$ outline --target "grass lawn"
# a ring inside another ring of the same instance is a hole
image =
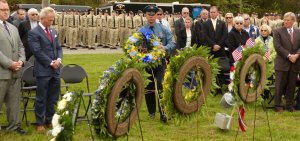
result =
[[[202,106],[198,114],[188,121],[180,125],[176,125],[172,119],[166,124],[161,123],[159,119],[158,112],[155,119],[148,119],[146,106],[144,100],[140,115],[140,119],[144,141],[231,141],[235,140],[238,127],[237,113],[234,114],[234,123],[232,129],[226,131],[218,129],[213,123],[215,114],[218,112],[225,112],[226,110],[219,106],[219,102],[221,98],[221,95],[214,96],[209,95],[207,99],[206,105]],[[93,92],[98,88],[99,78],[104,70],[105,70],[124,55],[118,54],[87,54],[85,55],[64,55],[64,64],[70,64],[72,63],[81,65],[87,72],[89,77],[90,88]],[[268,109],[268,116],[270,123],[272,137],[273,141],[278,141],[282,140],[287,141],[300,141],[300,112],[290,113],[291,112],[275,113],[272,109]],[[34,126],[30,125],[26,126],[24,120],[22,123],[22,127],[28,131],[28,135],[21,136],[16,134],[3,131],[0,131],[0,141],[43,141],[50,140],[52,137],[36,133]],[[254,140],[259,141],[266,141],[271,140],[268,125],[266,113],[262,109],[260,104],[258,104],[257,109],[255,132]],[[245,141],[252,140],[253,136],[255,105],[253,104],[246,105],[245,121],[247,125],[246,133],[238,132],[237,139],[239,141]],[[76,141],[87,141],[91,140],[89,129],[87,122],[82,121],[77,123],[74,139]],[[128,138],[129,141],[142,141],[139,123],[137,122],[130,130]],[[86,90],[85,82],[77,85],[73,85],[70,89],[75,90],[81,89]],[[5,114],[0,114],[0,124],[2,125],[6,124],[6,118]],[[34,122],[35,118],[33,112],[28,112],[28,117],[30,122]],[[127,140],[127,136],[117,139],[120,140]],[[5,111],[5,106],[3,106],[2,111]],[[97,136],[95,140],[101,140]]]

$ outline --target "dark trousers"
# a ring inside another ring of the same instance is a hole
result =
[[[276,69],[275,74],[275,78],[276,76],[275,83],[275,87],[276,91],[275,98],[275,107],[283,107],[282,102],[282,95],[285,95],[286,101],[286,106],[287,108],[291,108],[293,106],[294,102],[294,95],[296,84],[297,77],[298,73],[290,70],[288,71],[277,71]]]
[[[156,110],[156,100],[155,89],[155,85],[152,73],[153,70],[154,77],[155,77],[157,81],[157,86],[159,94],[161,91],[162,93],[163,88],[162,84],[166,67],[165,61],[163,61],[162,65],[160,65],[157,67],[153,69],[149,69],[145,70],[151,75],[149,78],[149,79],[151,82],[147,85],[146,90],[147,91],[145,95],[146,104],[148,109],[148,113],[151,114],[155,114]],[[159,111],[161,115],[161,110],[159,106]]]
[[[50,124],[52,120],[52,118],[55,112],[54,105],[56,105],[60,94],[60,77],[58,76],[54,76],[56,77],[37,77],[37,94],[35,104],[35,113],[37,126],[38,125]]]

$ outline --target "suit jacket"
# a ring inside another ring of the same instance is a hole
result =
[[[18,61],[20,60],[24,62],[25,64],[25,57],[24,48],[20,38],[19,35],[17,28],[13,25],[7,22],[8,30],[9,28],[9,34],[6,30],[2,24],[0,24],[0,79],[5,79],[20,78],[21,76],[21,71],[13,72],[8,68],[12,65],[13,61]]]
[[[177,38],[176,49],[180,49],[186,47],[187,37],[186,29],[185,28],[181,30],[180,29],[179,36],[177,36]],[[196,42],[196,36],[195,31],[192,27],[191,30],[191,46],[193,46]]]
[[[28,20],[25,21],[20,23],[19,27],[18,28],[19,34],[25,48],[26,61],[27,60],[32,56],[32,53],[29,47],[28,42],[28,33],[31,29],[30,21]]]
[[[227,35],[227,28],[224,21],[222,21],[218,19],[217,18],[216,29],[215,31],[213,27],[212,21],[213,20],[209,19],[207,21],[203,23],[203,33],[206,38],[206,45],[210,46],[209,47],[213,47],[214,45],[218,45],[221,46],[221,49],[217,51],[216,52],[212,51],[212,48],[211,49],[211,53],[216,57],[221,57],[225,56],[224,45],[225,47],[225,42]]]
[[[195,33],[197,46],[205,45],[205,37],[203,33],[203,22],[205,22],[201,19],[200,21],[196,21],[195,24],[194,29],[195,27]]]
[[[181,30],[185,28],[185,26],[183,18],[181,16],[181,18],[175,21],[175,28],[174,26],[176,36],[179,36],[180,32],[179,34],[180,30]]]
[[[298,57],[298,60],[295,62],[297,63],[292,63],[287,59],[288,54],[299,54],[300,56],[300,30],[295,28],[294,27],[293,38],[293,42],[291,42],[289,32],[288,34],[287,28],[283,27],[280,28],[274,31],[274,46],[277,54],[275,58],[275,70],[282,71],[287,71],[291,70],[295,72],[298,72],[300,68],[300,62]]]
[[[34,74],[36,77],[47,76],[56,76],[60,74],[60,70],[59,69],[55,70],[54,71],[50,65],[52,61],[52,60],[56,60],[59,58],[63,59],[62,58],[62,49],[58,41],[58,35],[56,30],[51,28],[50,31],[52,38],[52,42],[48,39],[47,35],[40,25],[38,25],[38,26],[31,30],[30,30],[28,34],[28,38],[29,46],[32,52],[35,57],[34,70]]]

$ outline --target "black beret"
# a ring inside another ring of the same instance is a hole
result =
[[[142,10],[145,12],[151,12],[148,14],[152,16],[155,15],[158,10],[159,10],[157,6],[153,5],[149,5],[147,6]]]

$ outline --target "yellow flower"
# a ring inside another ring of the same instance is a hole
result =
[[[139,39],[139,34],[138,33],[134,33],[133,36],[134,38]]]

